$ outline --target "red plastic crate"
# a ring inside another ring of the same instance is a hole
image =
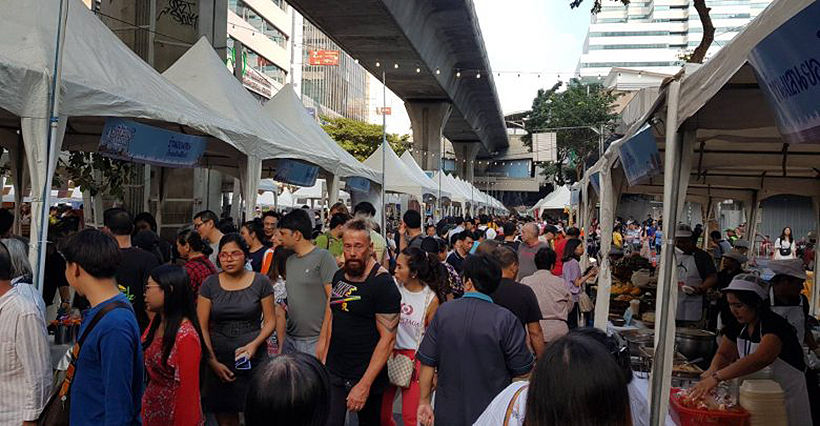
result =
[[[741,407],[739,411],[715,411],[696,409],[690,408],[683,406],[678,395],[681,390],[680,388],[671,388],[670,401],[671,415],[676,424],[680,426],[748,426],[750,423],[750,414]]]

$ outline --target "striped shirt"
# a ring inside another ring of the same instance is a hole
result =
[[[15,287],[5,293],[0,299],[0,396],[0,425],[18,425],[25,421],[33,421],[38,418],[50,394],[52,383],[52,372],[45,324],[37,307]]]

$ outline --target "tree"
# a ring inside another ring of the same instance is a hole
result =
[[[118,199],[123,199],[126,180],[131,173],[131,163],[106,157],[97,153],[92,153],[76,151],[70,151],[68,163],[63,164],[68,176],[82,191],[89,190],[92,196],[99,194],[108,194]]]
[[[583,162],[598,151],[599,134],[593,128],[600,131],[601,125],[606,130],[613,131],[617,115],[612,110],[612,104],[618,97],[599,83],[585,83],[573,78],[568,84],[566,90],[559,92],[562,82],[558,83],[548,90],[539,90],[524,126],[528,133],[521,139],[530,148],[532,143],[531,134],[554,130],[557,135],[557,161],[541,164],[545,169],[543,174],[550,180],[560,185],[578,180],[582,174]]]
[[[365,160],[382,145],[382,126],[346,118],[336,118],[322,117],[323,129],[343,148],[360,161]],[[409,147],[409,135],[400,135],[387,133],[387,139],[389,144],[399,156]]]
[[[711,8],[707,7],[706,0],[692,0],[703,28],[703,35],[699,44],[691,54],[687,52],[683,56],[688,62],[695,63],[702,63],[705,58],[707,52],[714,40],[715,29],[710,16]],[[602,7],[602,0],[593,0],[593,5],[591,9],[591,14],[596,14],[600,12]],[[582,4],[584,0],[570,0],[570,8],[576,8]],[[611,0],[614,2],[620,2],[625,6],[629,6],[630,0]]]

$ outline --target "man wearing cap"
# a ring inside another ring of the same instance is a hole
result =
[[[807,277],[803,267],[801,259],[770,260],[768,267],[775,275],[770,281],[771,285],[769,299],[772,311],[785,319],[795,328],[798,339],[801,343],[813,350],[818,347],[808,326],[809,312],[809,303],[807,298],[802,294],[803,284]]]
[[[743,272],[743,265],[748,261],[746,257],[734,251],[731,251],[723,254],[721,268],[717,276],[717,284],[715,290],[721,291],[729,285],[733,278]],[[719,297],[713,302],[715,309],[710,311],[708,318],[708,329],[720,331],[727,325],[737,323],[730,310],[725,298],[718,294]]]
[[[727,326],[718,350],[713,359],[709,368],[701,376],[702,380],[691,389],[690,395],[691,399],[699,399],[713,389],[721,382],[752,374],[769,367],[772,378],[782,387],[788,424],[792,426],[812,425],[806,378],[803,373],[806,367],[801,348],[793,329],[786,320],[768,309],[766,298],[769,294],[767,284],[757,276],[750,274],[740,274],[723,290],[732,313],[738,321],[736,325]]]
[[[693,233],[691,228],[688,224],[679,223],[676,228],[675,236],[678,290],[678,299],[676,320],[680,323],[686,323],[690,324],[700,322],[703,316],[703,299],[706,292],[717,284],[717,273],[711,256],[697,247],[692,237]]]
[[[801,259],[784,259],[769,261],[768,268],[776,275],[770,280],[769,301],[771,311],[785,319],[794,329],[798,340],[802,346],[817,352],[818,346],[809,327],[809,301],[801,292],[807,275],[803,269],[803,263]],[[806,374],[807,385],[812,415],[817,420],[820,416],[820,391],[818,391],[817,375],[809,369]]]
[[[751,246],[750,242],[747,240],[741,240],[739,239],[734,241],[733,246],[734,250],[741,254],[745,256],[748,256],[748,252]]]

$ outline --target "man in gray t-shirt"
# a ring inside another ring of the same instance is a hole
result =
[[[532,275],[537,271],[534,260],[535,255],[542,247],[548,247],[548,243],[539,241],[539,227],[534,223],[527,223],[522,227],[521,234],[522,243],[519,246],[518,251],[519,271],[517,277],[518,282],[525,277]]]
[[[315,247],[309,239],[312,231],[309,218],[305,210],[297,209],[284,216],[279,223],[279,227],[283,246],[294,251],[285,263],[286,271],[287,313],[288,317],[285,341],[282,346],[285,353],[301,352],[316,356],[317,343],[325,321],[330,315],[328,300],[333,277],[338,268],[335,258],[328,250]]]

